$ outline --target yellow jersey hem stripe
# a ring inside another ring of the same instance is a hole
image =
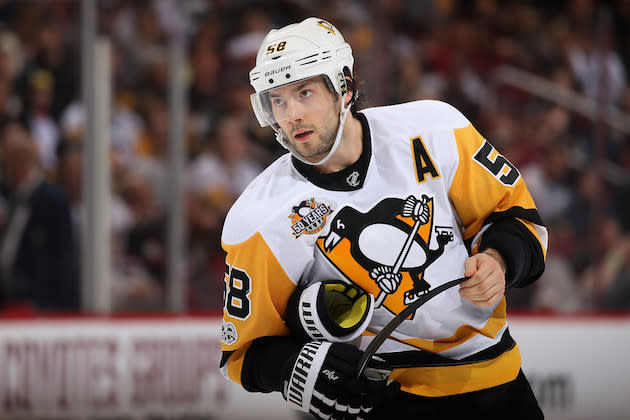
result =
[[[476,391],[501,385],[514,380],[517,376],[520,369],[521,359],[517,344],[513,348],[492,360],[462,365],[448,366],[422,367],[395,369],[389,378],[401,382],[401,390],[410,393],[422,396],[437,397],[452,395]]]

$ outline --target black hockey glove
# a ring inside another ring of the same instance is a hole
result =
[[[387,380],[356,379],[356,372],[357,364],[362,352],[354,346],[349,344],[313,341],[305,344],[299,352],[296,359],[289,361],[286,378],[284,382],[284,397],[292,407],[305,412],[309,412],[321,419],[365,419],[371,409],[377,405],[381,398],[387,384]]]
[[[290,298],[287,307],[286,322],[291,332],[299,337],[309,340],[319,340],[333,342],[348,342],[360,336],[367,327],[372,317],[374,306],[374,300],[373,296],[350,284],[340,281],[332,281],[316,282],[304,288],[298,288]]]

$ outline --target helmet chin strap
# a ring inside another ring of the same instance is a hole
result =
[[[319,161],[315,162],[312,162],[303,157],[295,148],[291,142],[285,137],[281,129],[274,130],[276,133],[277,140],[282,140],[279,142],[293,154],[297,159],[306,164],[314,166],[321,165],[327,162],[333,155],[337,149],[341,141],[343,130],[350,106],[344,107],[346,94],[344,94],[341,99],[341,107],[339,116],[340,124],[333,145],[325,157]]]

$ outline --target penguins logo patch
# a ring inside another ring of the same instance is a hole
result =
[[[222,319],[222,342],[228,345],[234,344],[238,339],[238,334],[235,325],[231,322],[226,322]]]
[[[317,25],[327,30],[329,34],[335,35],[335,31],[334,28],[331,23],[328,22],[324,20],[320,20]]]
[[[387,198],[381,201],[364,214],[351,207],[344,207],[337,212],[330,224],[330,230],[327,235],[319,237],[317,241],[318,248],[329,261],[346,276],[359,286],[376,297],[375,307],[383,305],[392,312],[397,313],[431,289],[431,285],[423,278],[425,269],[441,256],[448,242],[453,241],[453,228],[449,226],[434,226],[434,199],[423,194],[421,198],[410,196],[405,199]],[[437,243],[437,247],[430,247],[432,235]]]
[[[320,232],[324,226],[327,218],[333,211],[328,205],[316,202],[314,198],[309,199],[311,200],[304,200],[298,206],[293,206],[292,211],[289,217],[291,220],[291,230],[296,239],[300,237],[303,234],[314,234]]]

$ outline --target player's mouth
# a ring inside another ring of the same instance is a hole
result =
[[[311,139],[314,133],[314,131],[310,130],[298,130],[294,132],[294,138],[299,142],[305,142]]]

